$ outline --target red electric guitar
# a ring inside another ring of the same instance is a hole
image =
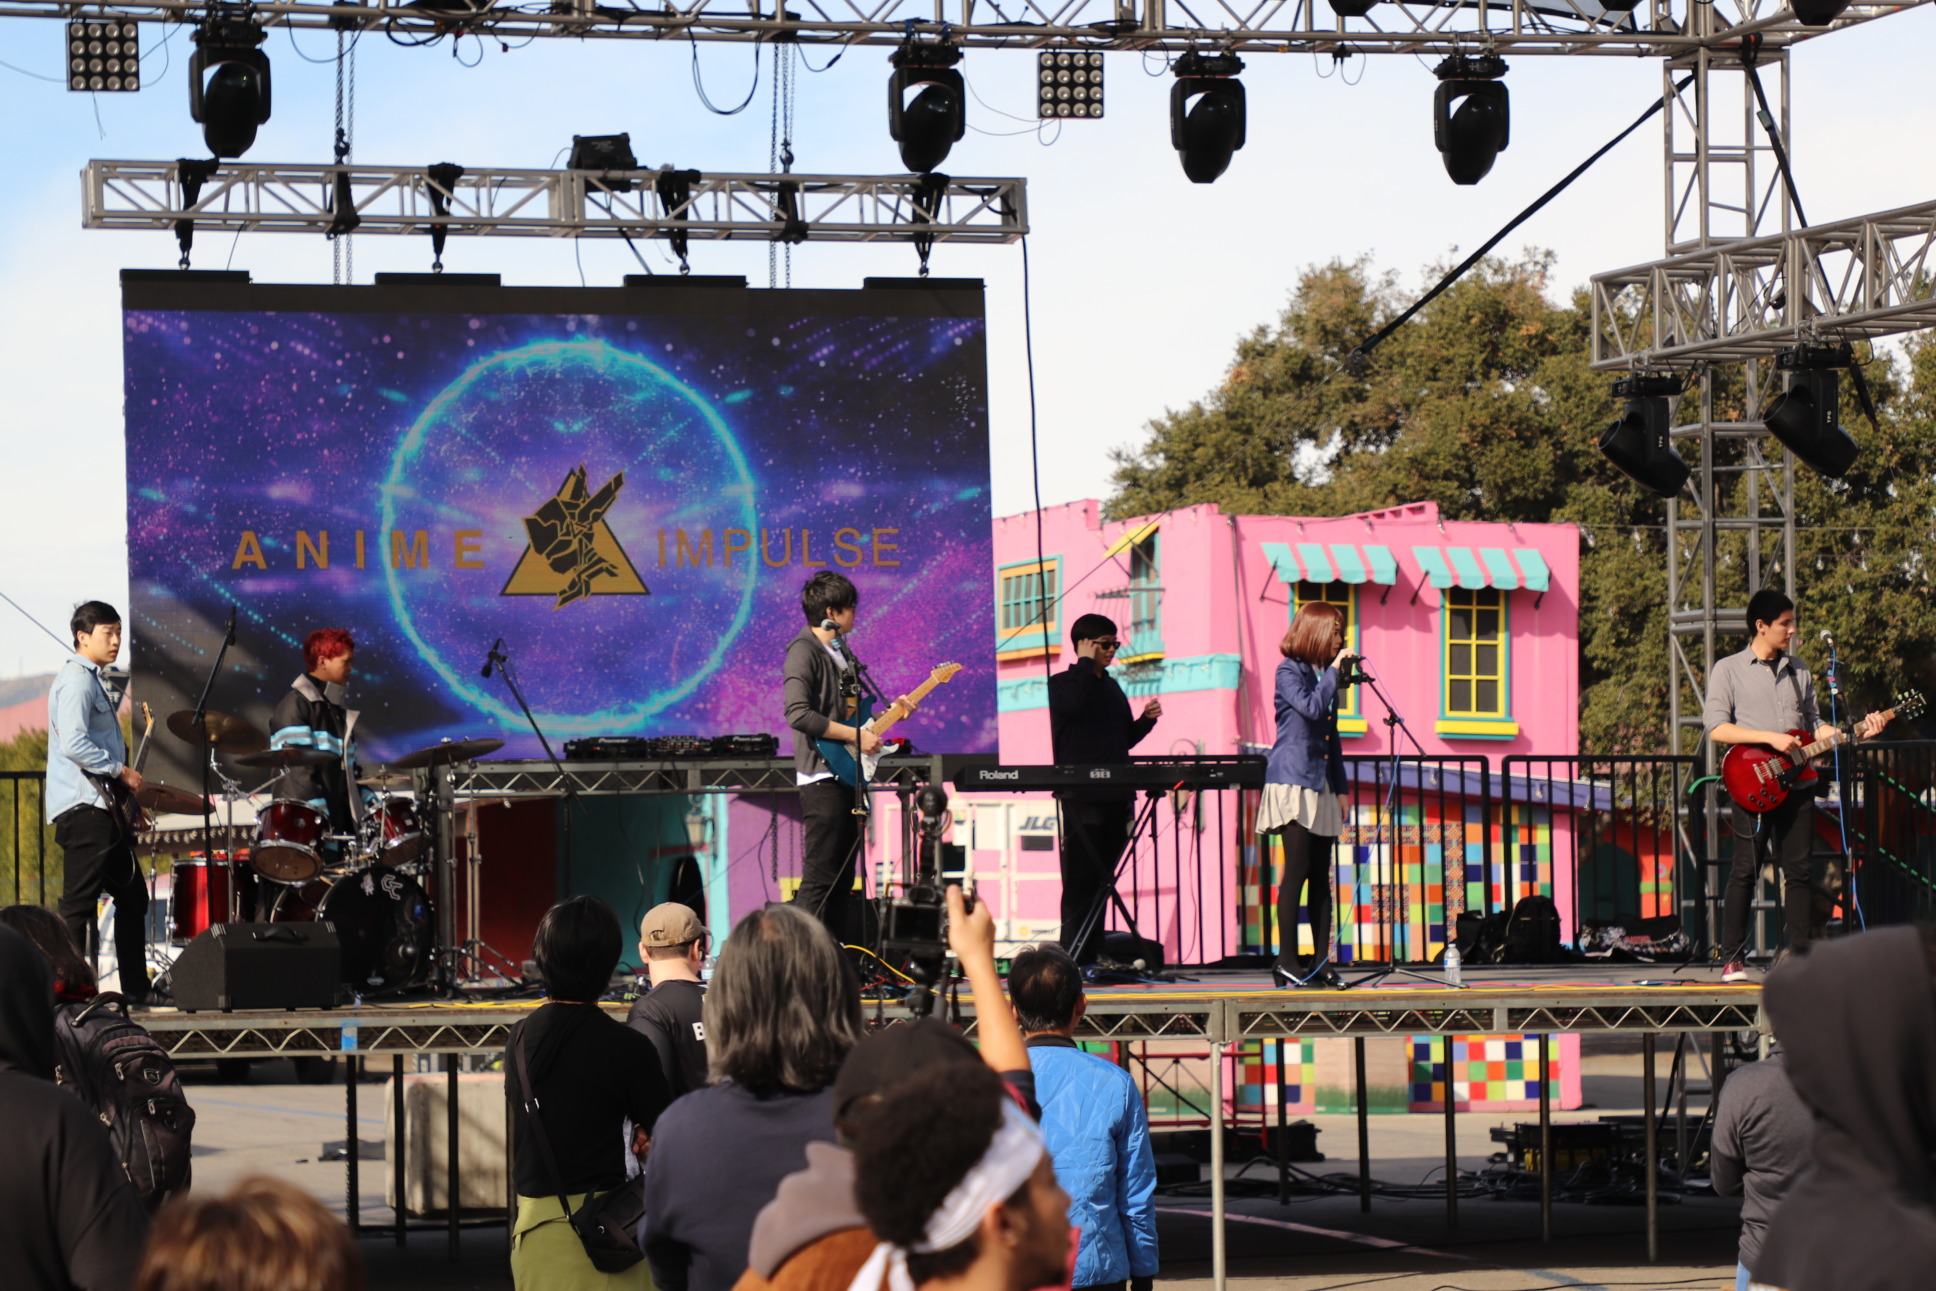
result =
[[[1842,736],[1834,737],[1802,745],[1784,754],[1765,744],[1738,744],[1730,747],[1720,768],[1723,784],[1734,803],[1750,813],[1760,814],[1777,808],[1794,790],[1814,787],[1820,777],[1810,761],[1830,750]],[[1926,704],[1920,692],[1909,691],[1897,696],[1894,707],[1883,711],[1888,719],[1918,717]],[[1788,733],[1806,741],[1809,733],[1798,729]]]

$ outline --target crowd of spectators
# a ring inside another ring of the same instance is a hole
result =
[[[510,1269],[519,1291],[657,1287],[662,1291],[1097,1291],[1148,1291],[1158,1271],[1153,1162],[1144,1104],[1126,1072],[1075,1043],[1087,1005],[1079,965],[1052,944],[1018,952],[1005,986],[996,969],[993,919],[950,888],[948,938],[974,999],[976,1044],[940,1019],[911,1020],[867,1031],[855,972],[822,923],[789,906],[767,906],[741,919],[703,982],[707,933],[690,908],[661,905],[645,916],[638,940],[653,987],[625,1024],[601,1009],[625,940],[615,911],[597,897],[575,897],[546,912],[532,950],[548,1000],[510,1032],[504,1064],[517,1196]],[[1712,1165],[1717,1191],[1745,1193],[1737,1286],[1762,1291],[1873,1291],[1922,1285],[1936,1252],[1936,929],[1897,926],[1813,945],[1770,972],[1764,998],[1780,1052],[1731,1076],[1718,1103]],[[53,1084],[55,1002],[91,988],[83,963],[37,947],[35,921],[10,910],[0,917],[0,1124],[13,1166],[0,1174],[0,1268],[30,1291],[359,1291],[364,1273],[347,1229],[305,1191],[265,1177],[167,1201],[151,1219],[86,1105]],[[639,1202],[615,1264],[575,1222],[629,1189]]]

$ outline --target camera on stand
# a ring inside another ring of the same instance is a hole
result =
[[[882,921],[882,958],[901,969],[913,981],[905,1000],[916,1017],[931,1014],[936,991],[944,985],[948,976],[945,877],[950,870],[959,873],[965,866],[965,853],[960,847],[939,841],[951,822],[945,792],[931,784],[919,790],[914,801],[920,817],[911,874],[885,902]],[[973,898],[970,894],[967,907],[972,909]]]

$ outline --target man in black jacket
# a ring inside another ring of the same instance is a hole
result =
[[[133,1284],[149,1223],[141,1201],[116,1156],[106,1130],[88,1106],[53,1083],[55,1056],[53,989],[50,970],[43,955],[12,928],[0,926],[0,1137],[8,1146],[8,1168],[0,1173],[0,1267],[5,1285],[39,1291],[125,1291]]]
[[[859,754],[878,753],[881,737],[850,720],[861,693],[857,661],[841,639],[853,630],[859,594],[850,580],[835,571],[822,570],[805,583],[801,603],[807,626],[789,643],[783,668],[783,691],[786,721],[795,733],[796,782],[799,788],[804,829],[802,879],[793,901],[821,920],[839,941],[851,940],[850,913],[856,858],[862,836],[856,789],[838,781],[815,745],[817,738],[858,746]]]
[[[1139,717],[1132,718],[1130,701],[1108,670],[1121,644],[1114,622],[1104,616],[1087,613],[1076,620],[1069,635],[1078,658],[1067,670],[1052,677],[1048,686],[1053,756],[1055,764],[1123,764],[1132,748],[1152,730],[1163,710],[1159,700],[1150,699]],[[1127,844],[1135,791],[1116,787],[1067,789],[1056,794],[1061,807],[1062,848],[1061,942],[1080,965],[1095,961],[1101,938],[1101,917],[1091,923],[1087,937],[1077,935],[1094,905],[1102,897]]]

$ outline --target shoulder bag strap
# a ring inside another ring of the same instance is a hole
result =
[[[557,1191],[563,1213],[568,1223],[572,1221],[572,1212],[557,1163],[542,1122],[541,1108],[530,1079],[524,1045],[524,1035],[521,1030],[513,1047],[519,1082],[522,1106],[534,1134],[553,1186]]]

